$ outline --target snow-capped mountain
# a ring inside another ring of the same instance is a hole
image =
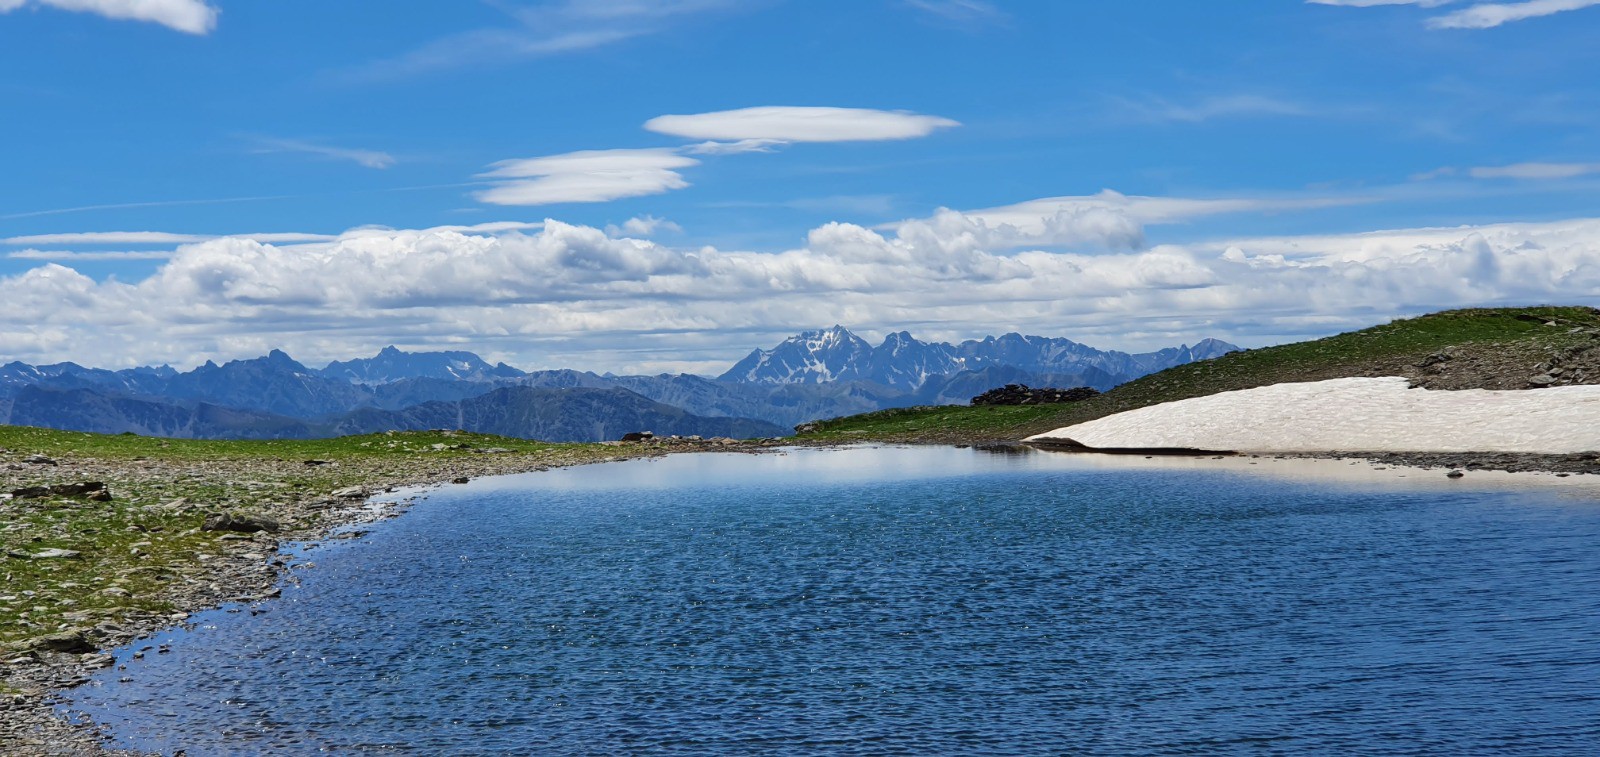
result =
[[[521,377],[524,372],[501,363],[492,366],[474,353],[462,351],[405,352],[391,345],[383,349],[372,358],[360,358],[347,361],[334,361],[320,372],[324,376],[362,384],[382,384],[409,378],[426,378],[477,381]]]
[[[1139,354],[1100,350],[1063,338],[1050,338],[1013,333],[955,344],[921,342],[904,331],[892,333],[876,348],[839,325],[829,329],[805,332],[787,339],[770,350],[757,349],[718,378],[723,381],[766,384],[870,381],[894,388],[916,390],[932,378],[995,367],[1015,368],[1036,374],[1085,375],[1090,372],[1116,384],[1177,365],[1214,357],[1239,348],[1218,340],[1206,339],[1192,347],[1187,345]]]
[[[789,338],[771,350],[755,350],[721,376],[720,380],[747,383],[818,383],[864,379],[861,371],[870,361],[873,349],[867,342],[840,326],[836,325],[830,329],[810,331]]]

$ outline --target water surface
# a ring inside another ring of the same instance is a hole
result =
[[[484,480],[442,490],[355,543],[334,543],[306,553],[317,565],[262,611],[197,615],[197,630],[166,635],[171,654],[150,654],[72,693],[73,706],[112,726],[122,745],[193,755],[393,752],[422,754],[809,753],[1147,753],[1288,752],[1589,754],[1600,741],[1600,502],[1551,489],[1497,490],[1442,479],[1352,483],[1056,454],[1002,455],[952,448],[886,449],[680,456]]]

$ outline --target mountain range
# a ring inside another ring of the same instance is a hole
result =
[[[792,336],[770,349],[756,349],[716,379],[697,375],[613,376],[566,369],[526,372],[503,363],[491,364],[470,352],[406,352],[389,345],[372,357],[333,362],[320,370],[305,366],[278,349],[258,358],[204,364],[184,373],[165,365],[112,371],[64,363],[38,366],[15,362],[0,366],[0,423],[100,432],[199,438],[304,438],[376,431],[447,427],[552,441],[600,441],[631,431],[710,436],[775,436],[804,421],[901,406],[963,403],[979,393],[1010,383],[1060,387],[1089,386],[1100,390],[1168,367],[1218,356],[1238,348],[1214,339],[1148,353],[1102,351],[1065,339],[1009,334],[955,344],[919,341],[902,330],[874,346],[840,326]]]

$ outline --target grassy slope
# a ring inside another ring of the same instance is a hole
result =
[[[951,406],[889,410],[821,422],[817,432],[807,437],[822,440],[963,441],[978,439],[1012,440],[1120,412],[1164,402],[1280,383],[1356,376],[1419,375],[1419,362],[1449,347],[1461,360],[1524,378],[1534,372],[1532,366],[1561,351],[1591,342],[1590,334],[1569,332],[1572,328],[1600,329],[1600,311],[1582,307],[1534,307],[1446,311],[1322,339],[1234,353],[1212,360],[1177,367],[1124,384],[1091,400],[1066,405],[996,408]]]

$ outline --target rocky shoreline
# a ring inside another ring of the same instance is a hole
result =
[[[360,457],[323,460],[252,458],[192,461],[139,459],[119,460],[58,454],[51,457],[0,450],[0,492],[38,490],[40,498],[0,495],[0,527],[15,528],[37,509],[94,509],[108,503],[75,496],[84,481],[98,484],[86,493],[104,492],[141,516],[208,521],[176,535],[205,544],[180,560],[151,563],[141,540],[126,548],[135,562],[111,575],[96,576],[96,588],[62,584],[62,596],[80,597],[91,588],[96,598],[135,606],[79,610],[80,599],[46,598],[50,591],[26,591],[22,597],[0,583],[0,600],[54,603],[68,608],[40,605],[20,616],[61,617],[66,628],[44,626],[27,641],[0,646],[0,755],[131,755],[139,753],[109,749],[95,723],[66,721],[55,713],[62,691],[87,682],[92,674],[116,663],[108,652],[185,623],[192,614],[229,605],[244,608],[276,597],[295,564],[279,552],[284,543],[313,543],[358,533],[350,528],[402,514],[422,493],[380,507],[368,503],[369,497],[401,488],[446,486],[480,477],[513,474],[685,452],[760,452],[785,443],[775,439],[753,440],[663,438],[635,444],[571,445],[529,452],[477,447],[456,454],[419,455],[398,461]],[[0,579],[24,560],[30,568],[83,559],[75,550],[13,549],[0,557]],[[255,500],[223,494],[212,503],[192,496],[170,496],[191,491],[231,492],[239,483],[268,495]],[[297,490],[284,482],[300,480],[311,467],[330,484]],[[153,571],[157,588],[145,591],[136,580]],[[242,503],[250,515],[232,515]]]

